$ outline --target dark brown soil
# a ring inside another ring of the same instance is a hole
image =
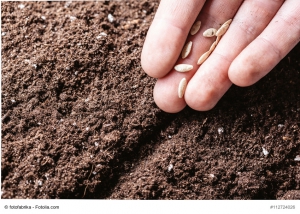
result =
[[[156,107],[152,97],[152,90],[156,80],[144,74],[140,64],[140,55],[145,37],[158,5],[158,1],[140,1],[96,2],[5,2],[1,4],[2,16],[2,147],[1,168],[2,198],[79,198],[144,199],[300,199],[300,161],[294,160],[300,153],[300,45],[294,48],[289,55],[282,60],[270,74],[253,86],[246,88],[232,87],[213,110],[206,112],[197,112],[188,108],[177,114],[166,114]],[[112,14],[114,19],[111,23],[108,19],[108,14]],[[262,147],[270,153],[264,156]]]

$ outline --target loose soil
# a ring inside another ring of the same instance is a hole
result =
[[[143,1],[95,2],[1,2],[2,18],[2,80],[2,143],[1,170],[2,198],[62,198],[117,199],[300,199],[300,161],[294,160],[300,153],[300,45],[294,48],[268,75],[255,85],[245,88],[233,86],[212,111],[197,112],[187,107],[180,113],[170,115],[157,108],[152,97],[152,91],[156,80],[147,76],[140,66],[140,55],[145,37],[160,1]],[[110,23],[107,14],[112,14],[115,19]],[[263,148],[269,153],[265,156]]]

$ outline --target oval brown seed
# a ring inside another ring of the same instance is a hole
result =
[[[185,64],[179,64],[175,66],[174,69],[179,72],[187,72],[193,69],[193,65]]]
[[[216,37],[223,36],[225,34],[229,27],[232,21],[232,19],[231,19],[227,21],[217,30],[217,31],[215,35],[218,36]]]
[[[189,41],[183,48],[181,55],[183,59],[187,57],[189,54],[191,50],[192,46],[192,41]]]
[[[208,29],[203,32],[203,36],[206,37],[212,37],[216,35],[217,30],[214,28],[210,28]]]
[[[200,57],[198,60],[197,64],[200,65],[207,59],[211,52],[210,50],[206,52],[202,55]]]
[[[184,78],[180,81],[178,89],[178,97],[181,98],[182,98],[185,92],[187,84],[187,82],[186,78]]]
[[[192,35],[195,35],[199,30],[201,26],[201,21],[196,21],[193,25],[190,31],[191,36]]]

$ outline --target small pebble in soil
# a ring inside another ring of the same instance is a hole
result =
[[[108,35],[104,32],[102,32],[95,38],[98,39],[99,39],[103,37],[106,37]]]
[[[114,18],[112,14],[108,14],[108,18],[109,22],[113,22],[114,20]]]
[[[281,138],[285,141],[290,140],[292,140],[292,138],[285,136],[284,136]]]
[[[300,155],[297,155],[294,160],[296,161],[300,161]]]
[[[269,153],[264,147],[262,147],[263,153],[266,157]]]
[[[64,6],[65,8],[69,7],[72,1],[67,1]]]
[[[283,128],[285,126],[282,124],[278,124],[278,128]]]
[[[223,134],[224,132],[224,128],[223,127],[219,127],[218,130],[217,130],[219,135]]]
[[[173,168],[173,164],[169,164],[168,168],[168,172],[170,172]]]
[[[73,16],[68,17],[70,18],[71,22],[75,20],[77,19],[75,18],[77,17]]]
[[[49,174],[47,172],[45,175],[46,180],[50,179],[49,178]]]
[[[22,9],[26,6],[23,4],[19,4],[18,7],[20,9]]]

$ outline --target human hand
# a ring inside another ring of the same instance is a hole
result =
[[[167,112],[179,112],[187,105],[196,110],[203,111],[212,109],[233,83],[239,86],[247,86],[252,85],[268,73],[300,40],[300,0],[207,0],[161,0],[159,7],[147,35],[141,58],[142,67],[148,75],[158,79],[153,92],[154,99],[159,108]],[[228,30],[207,60],[199,67],[196,62],[202,54],[208,50],[215,39],[203,37],[202,33],[207,29],[212,27],[218,29],[223,23],[229,19],[233,20]],[[183,98],[179,98],[177,92],[179,83],[182,78],[186,78],[188,82],[185,93]],[[193,65],[193,69],[186,73],[180,73],[174,70],[174,66],[181,63]],[[183,47],[189,41],[193,42],[192,49],[187,58],[183,59],[180,56]],[[192,36],[188,33],[195,20],[200,20],[202,24],[198,33]]]

